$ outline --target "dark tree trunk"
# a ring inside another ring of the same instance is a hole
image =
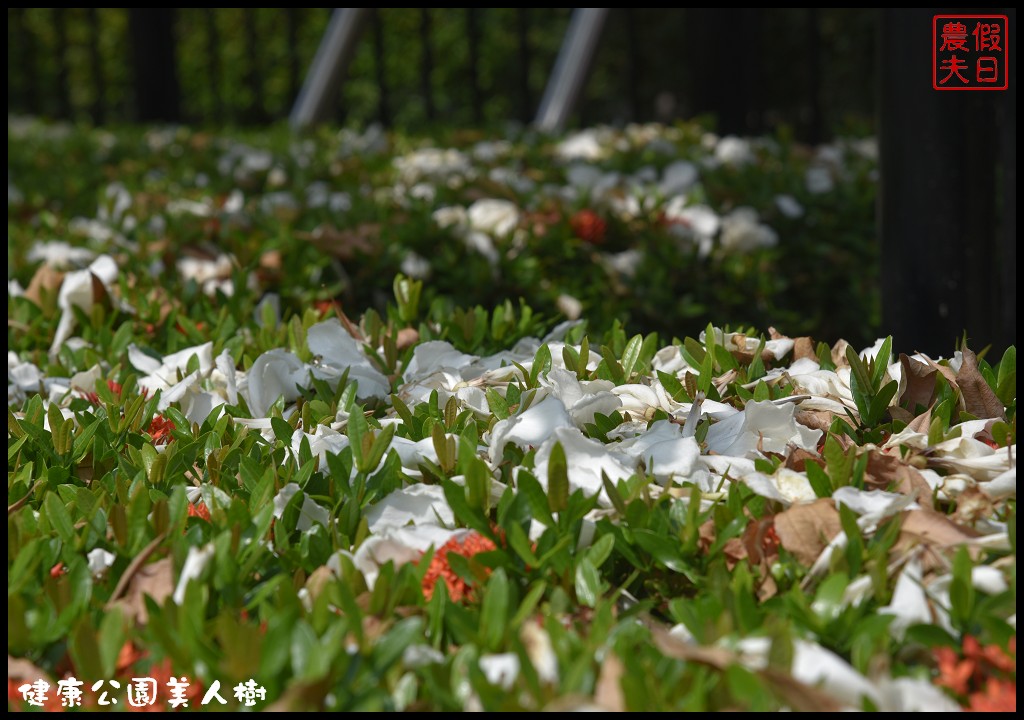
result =
[[[129,13],[129,22],[134,70],[134,85],[138,119],[143,122],[177,122],[181,120],[180,103],[180,92],[176,65],[174,32],[175,10],[171,8],[130,8]]]
[[[747,134],[760,131],[761,121],[760,39],[762,10],[758,8],[689,8],[686,14],[690,44],[690,66],[695,69],[694,88],[694,105],[697,113],[711,113],[716,117],[719,132],[723,134]]]
[[[1012,154],[1000,172],[996,149],[1000,134],[997,127],[998,106],[1008,103],[1002,92],[938,92],[930,82],[932,56],[931,23],[937,9],[892,9],[882,11],[880,53],[880,98],[881,185],[879,199],[882,270],[883,328],[892,333],[901,351],[948,355],[964,331],[977,350],[992,342],[1001,346],[1013,340],[1014,326],[1008,332],[1001,314],[1014,312],[1006,298],[1015,298],[1015,275],[1007,276],[1006,269],[1016,267],[998,249],[1015,259],[1015,238],[1006,243],[1006,226],[1015,230],[1015,215],[1004,207],[1002,242],[996,234],[999,197],[1016,186]],[[1011,108],[1010,143],[1015,151]],[[1001,174],[1004,190],[997,193],[997,178]]]

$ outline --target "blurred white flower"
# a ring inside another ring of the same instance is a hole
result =
[[[411,250],[406,252],[401,264],[401,270],[403,274],[410,278],[424,280],[430,277],[432,270],[431,262]]]
[[[582,303],[576,298],[570,295],[564,293],[559,295],[556,301],[556,306],[563,315],[570,320],[576,320],[581,316],[583,308]]]
[[[209,543],[201,547],[191,546],[189,550],[183,567],[179,576],[177,584],[172,596],[175,603],[180,606],[184,601],[186,589],[190,582],[200,579],[207,566],[214,557],[215,552],[214,543]]]
[[[393,165],[398,170],[400,178],[405,185],[410,186],[424,180],[438,180],[442,181],[469,175],[473,169],[469,157],[454,149],[424,148],[393,159]]]
[[[796,219],[802,217],[805,212],[803,207],[792,195],[786,194],[780,194],[775,197],[775,204],[779,211],[785,216],[789,218]]]
[[[50,356],[54,357],[71,335],[76,319],[72,307],[78,307],[88,314],[96,300],[93,282],[98,280],[109,294],[118,274],[118,268],[113,258],[107,255],[100,255],[86,269],[71,272],[64,276],[58,295],[57,302],[61,315],[50,350]]]
[[[76,247],[62,240],[34,241],[25,258],[30,262],[42,262],[56,269],[64,269],[83,266],[93,261],[97,254],[86,248]]]
[[[727,136],[719,140],[715,148],[714,155],[714,159],[720,163],[732,167],[737,167],[749,163],[753,160],[753,153],[749,141],[735,136]]]
[[[473,203],[468,209],[467,214],[470,227],[474,230],[485,233],[497,238],[505,237],[515,228],[519,221],[520,214],[517,206],[510,201],[497,199],[481,199]]]
[[[102,575],[115,561],[116,555],[102,548],[95,548],[87,554],[87,561],[90,572],[94,577]]]
[[[557,144],[554,152],[561,160],[599,160],[611,153],[604,145],[599,137],[597,129],[588,129],[571,134]]]
[[[774,247],[778,242],[778,237],[774,230],[767,225],[759,222],[759,216],[753,208],[743,206],[735,209],[722,218],[720,241],[723,248],[729,251],[747,252],[760,248]]]
[[[666,167],[662,174],[662,179],[658,187],[662,195],[668,197],[685,194],[696,184],[699,178],[699,171],[696,165],[686,160],[677,160]]]
[[[834,183],[831,172],[828,167],[820,165],[813,165],[807,168],[805,175],[805,183],[807,191],[813,194],[821,194],[831,192],[834,188]]]

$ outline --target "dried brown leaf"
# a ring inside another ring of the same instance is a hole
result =
[[[957,382],[963,397],[966,411],[978,418],[993,418],[1006,419],[1004,406],[981,374],[978,368],[976,354],[965,346],[962,352],[963,360],[959,371],[956,376]]]
[[[916,417],[908,423],[907,428],[913,432],[928,433],[931,425],[931,416],[932,408],[930,407],[924,412]]]
[[[399,351],[403,351],[416,344],[419,340],[419,331],[415,328],[407,327],[399,330],[396,339],[396,347]]]
[[[932,507],[932,493],[931,488],[918,470],[905,462],[899,457],[881,452],[873,449],[869,454],[864,480],[868,489],[877,489],[893,491],[908,495],[914,495],[918,503],[926,507]]]
[[[905,354],[900,354],[899,358],[901,365],[906,386],[897,403],[912,412],[916,412],[917,405],[927,408],[931,406],[935,395],[936,379],[936,370],[925,363],[912,359]]]
[[[831,360],[837,369],[849,367],[849,362],[846,356],[846,350],[849,345],[849,343],[842,338],[835,343],[831,349]]]
[[[966,544],[971,557],[975,558],[980,554],[977,546],[968,542],[979,534],[971,528],[957,524],[943,515],[932,510],[918,509],[906,511],[902,514],[901,534],[891,552],[894,557],[902,556],[924,545],[930,552],[921,553],[922,570],[927,574],[934,572],[947,572],[949,567],[949,557],[954,548]]]
[[[951,548],[968,542],[980,534],[971,528],[956,523],[949,518],[933,510],[921,509],[915,509],[903,512],[903,521],[901,527],[901,533],[938,547]]]
[[[953,388],[958,388],[958,384],[956,375],[952,369],[946,365],[940,364],[928,358],[927,360],[928,365],[934,369],[946,379]]]
[[[326,566],[321,566],[312,572],[306,581],[305,586],[309,594],[311,602],[315,602],[317,598],[323,591],[326,586],[336,577],[333,571]]]
[[[56,306],[56,299],[63,281],[65,274],[44,263],[37,269],[24,293],[25,297],[41,308],[51,308]]]
[[[839,514],[830,498],[820,498],[812,503],[793,506],[775,516],[774,521],[775,531],[779,538],[780,544],[803,564],[808,566],[812,565],[827,545],[841,530]]]
[[[769,668],[756,671],[764,679],[778,692],[793,709],[800,711],[813,711],[838,712],[842,706],[838,701],[824,691],[801,682],[787,673]],[[739,657],[724,648],[690,645],[671,636],[668,630],[659,624],[647,622],[657,649],[668,657],[703,664],[723,672],[728,666],[740,662]]]
[[[43,680],[53,685],[52,677],[47,672],[40,668],[30,661],[23,658],[12,657],[9,653],[8,658],[8,671],[9,687],[13,683],[16,687],[18,683],[27,682],[31,683],[39,680]]]
[[[713,519],[708,519],[698,527],[698,541],[702,550],[706,551],[710,548],[717,536],[715,523]]]
[[[804,472],[808,461],[823,467],[823,463],[818,455],[802,448],[793,447],[786,458],[785,463],[786,468],[800,472]]]
[[[652,621],[647,623],[656,647],[665,656],[681,660],[699,663],[721,671],[738,660],[737,655],[722,647],[691,645],[673,637],[661,623]]]
[[[831,411],[825,410],[797,410],[794,416],[795,421],[809,428],[828,432],[829,428],[836,417],[843,417]]]
[[[132,619],[141,624],[149,622],[144,597],[148,595],[159,604],[173,594],[175,583],[172,558],[168,557],[148,565],[141,566],[131,577],[122,597],[107,604],[120,606],[124,611],[127,618]]]
[[[956,511],[949,518],[954,522],[961,526],[973,527],[978,521],[991,519],[994,515],[996,503],[993,499],[976,487],[969,487],[958,496]]]
[[[298,237],[309,241],[320,249],[343,261],[352,260],[355,256],[371,254],[378,248],[381,231],[381,225],[377,223],[362,223],[354,228],[343,230],[328,224],[322,224],[309,233],[296,233]]]
[[[801,682],[790,675],[770,668],[759,671],[759,673],[779,695],[782,700],[793,710],[799,712],[840,712],[843,708],[842,704],[822,689]]]
[[[808,359],[817,360],[817,354],[815,351],[815,343],[811,337],[804,336],[795,338],[794,342],[793,357],[794,362],[798,360],[808,358]]]
[[[748,558],[747,547],[741,538],[729,538],[722,547],[722,552],[726,559],[727,567],[730,571],[741,560]]]
[[[608,712],[622,712],[626,711],[625,698],[622,690],[621,681],[625,671],[624,665],[614,652],[608,652],[602,664],[595,688],[594,699],[597,705]]]

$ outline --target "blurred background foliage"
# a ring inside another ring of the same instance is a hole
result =
[[[841,133],[870,131],[875,101],[877,12],[857,9],[616,8],[609,19],[577,120],[580,124],[677,119],[708,113],[716,115],[720,131],[755,134],[787,124],[799,139],[817,142]],[[421,130],[432,125],[477,126],[529,120],[535,111],[570,17],[571,8],[380,8],[365,29],[341,95],[336,120],[360,126],[374,120],[404,130]],[[166,9],[168,22],[156,25],[171,32],[177,91],[167,82],[161,93],[174,96],[177,117],[164,118],[204,126],[260,124],[286,117],[331,14],[323,8]],[[130,33],[130,10],[110,8],[8,8],[8,112],[99,123],[124,123],[141,118],[132,49],[150,42],[144,32]]]

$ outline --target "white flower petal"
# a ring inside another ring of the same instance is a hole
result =
[[[759,495],[782,503],[788,506],[795,503],[802,503],[813,502],[817,497],[806,475],[785,468],[781,468],[772,476],[757,472],[742,476],[742,482]]]
[[[760,457],[762,452],[784,454],[788,453],[787,446],[792,445],[807,450],[814,451],[822,432],[808,428],[795,422],[794,418],[796,407],[791,403],[776,405],[769,401],[751,401],[746,404],[744,411],[711,426],[706,437],[708,451],[722,455]]]
[[[459,352],[450,343],[443,341],[427,341],[416,346],[411,359],[403,374],[407,383],[425,377],[442,370],[457,371],[469,365],[478,358]]]
[[[537,451],[535,458],[535,475],[542,486],[547,490],[549,458],[555,443],[561,443],[566,456],[570,493],[580,488],[586,495],[593,495],[603,491],[602,473],[606,473],[613,482],[630,477],[634,471],[626,465],[602,443],[586,437],[576,427],[562,426],[553,430]]]
[[[980,489],[987,495],[995,500],[999,500],[1007,498],[1015,497],[1016,493],[1016,466],[1001,473],[990,481],[980,485]]]
[[[295,400],[300,394],[297,386],[308,383],[309,367],[292,353],[282,349],[273,349],[264,353],[257,358],[247,375],[248,405],[253,417],[265,416],[271,405],[283,396],[286,403]]]
[[[512,416],[495,424],[491,432],[489,455],[492,464],[501,461],[505,445],[510,442],[524,449],[533,446],[538,446],[550,437],[553,431],[559,428],[574,427],[563,403],[556,397],[550,395],[541,402],[532,406],[524,412]]]
[[[102,548],[95,548],[87,554],[88,569],[93,576],[102,575],[115,561],[116,555]]]
[[[866,697],[877,705],[880,699],[877,689],[872,683],[836,654],[815,643],[797,639],[794,643],[794,656],[791,671],[792,677],[810,686],[819,686],[831,695],[853,708],[862,708],[862,699]]]
[[[172,597],[176,604],[181,605],[184,601],[187,586],[191,581],[199,579],[206,567],[212,559],[215,551],[213,543],[209,543],[201,547],[191,546],[187,556]]]
[[[557,657],[554,652],[550,636],[536,620],[530,619],[525,622],[520,631],[520,637],[529,659],[540,680],[545,683],[553,684],[558,682],[559,674]]]
[[[932,620],[929,602],[923,587],[923,571],[919,560],[915,558],[906,564],[898,577],[890,604],[879,609],[879,613],[894,615],[896,619],[890,624],[890,630],[897,639],[902,639],[905,630],[911,625],[919,623],[930,624]]]
[[[490,684],[499,686],[506,690],[510,689],[517,678],[520,670],[520,664],[518,656],[514,653],[482,655],[479,660],[479,666]]]
[[[414,669],[433,664],[442,664],[445,659],[445,655],[438,650],[428,645],[422,644],[415,644],[405,648],[402,657],[402,663],[407,667]]]
[[[961,707],[941,689],[937,687],[927,680],[907,677],[884,679],[878,683],[880,698],[878,709],[882,712],[961,712]]]
[[[468,208],[467,215],[470,227],[474,230],[500,238],[506,236],[515,228],[519,221],[519,210],[515,204],[507,200],[491,199],[482,199],[476,201]]]
[[[453,526],[455,522],[454,515],[444,496],[443,489],[437,485],[414,484],[391,493],[364,512],[370,532],[375,534],[387,528],[399,528],[408,525],[431,524],[445,526]]]
[[[641,461],[645,464],[647,471],[663,482],[671,479],[686,480],[703,487],[707,485],[709,474],[700,461],[700,448],[693,436],[684,437],[682,427],[667,420],[661,420],[654,423],[647,432],[629,440],[624,441],[615,446],[615,451],[630,458],[635,462]]]
[[[329,512],[306,495],[303,500],[296,526],[298,530],[303,532],[310,529],[314,523],[318,523],[328,528],[330,516]],[[297,483],[287,483],[273,499],[274,517],[281,519],[290,500],[301,490]]]

